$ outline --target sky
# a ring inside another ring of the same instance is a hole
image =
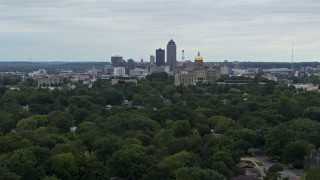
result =
[[[177,60],[181,60],[182,50],[184,50],[186,59],[192,60],[199,50],[205,61],[221,61],[225,60],[252,61],[291,61],[292,47],[293,42],[294,62],[309,61],[320,61],[320,0],[315,0],[0,0],[0,61],[29,61],[29,56],[34,61],[110,61],[111,55],[120,55],[127,59],[144,60],[149,62],[149,56],[154,55],[157,48],[165,48],[168,41],[173,38],[177,45]]]

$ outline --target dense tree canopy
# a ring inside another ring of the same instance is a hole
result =
[[[137,86],[129,83],[111,86],[110,81],[98,79],[91,88],[82,84],[77,84],[75,89],[65,88],[51,90],[34,87],[34,82],[30,79],[18,85],[19,90],[11,90],[6,86],[17,80],[3,79],[0,83],[0,179],[118,179],[185,179],[222,180],[231,178],[244,170],[236,166],[240,161],[240,157],[246,155],[248,148],[261,148],[267,156],[296,167],[303,167],[306,157],[311,151],[320,147],[320,94],[297,90],[293,88],[268,81],[258,77],[251,84],[235,85],[202,84],[198,86],[174,86],[172,77],[164,73],[150,75],[145,79],[139,81]],[[280,170],[275,167],[268,170],[270,178],[276,176]],[[317,170],[310,170],[309,177],[314,176]],[[124,100],[128,100],[130,105],[123,105]],[[257,84],[261,79],[267,84]]]

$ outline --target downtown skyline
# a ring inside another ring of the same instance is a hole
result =
[[[127,59],[131,58],[138,60],[142,58],[148,62],[150,55],[155,55],[155,49],[161,48],[165,49],[167,43],[171,38],[177,43],[177,60],[181,61],[181,51],[185,50],[186,60],[192,60],[199,49],[206,61],[221,61],[225,60],[236,61],[282,61],[291,62],[291,43],[294,42],[294,61],[320,61],[320,15],[318,11],[320,3],[314,0],[301,1],[295,0],[264,0],[255,2],[251,0],[227,1],[220,0],[213,2],[206,0],[199,1],[193,0],[178,1],[166,0],[162,1],[158,0],[151,1],[141,0],[132,1],[124,0],[109,0],[105,1],[99,0],[84,1],[74,0],[59,0],[55,1],[43,0],[35,0],[23,1],[14,0],[6,2],[0,2],[0,61],[29,61],[30,55],[33,61],[110,61],[111,56],[118,54]]]

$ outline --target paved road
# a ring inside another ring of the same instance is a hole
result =
[[[303,171],[297,170],[292,170],[285,168],[281,173],[282,178],[287,177],[289,177],[290,180],[298,180],[300,179],[298,175],[296,174],[302,175],[303,173]],[[264,166],[260,167],[258,167],[263,169],[263,168],[267,169],[271,167],[271,166],[276,163],[272,161],[271,161],[267,158],[263,156],[255,156],[256,159],[264,164]]]

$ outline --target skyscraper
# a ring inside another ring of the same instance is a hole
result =
[[[118,55],[114,56],[111,56],[111,62],[114,67],[117,67],[119,62],[123,60],[123,57]]]
[[[155,56],[154,55],[150,55],[150,65],[154,65],[155,63]]]
[[[175,42],[172,39],[168,42],[167,47],[167,63],[169,66],[170,71],[172,71],[176,70],[177,66],[176,53],[176,46]]]
[[[156,50],[156,65],[160,67],[160,66],[164,66],[165,64],[165,50],[164,50],[160,48]]]

